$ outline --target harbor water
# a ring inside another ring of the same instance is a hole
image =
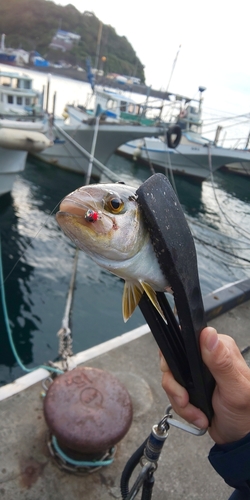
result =
[[[52,360],[56,360],[58,356],[58,332],[61,327],[72,270],[75,252],[74,246],[65,236],[56,223],[55,216],[60,201],[66,194],[82,185],[84,181],[83,176],[61,170],[55,167],[39,163],[29,156],[25,171],[16,178],[12,195],[0,199],[0,228],[6,300],[10,325],[17,351],[24,365],[31,368]],[[175,177],[175,186],[195,239],[202,292],[204,295],[228,283],[250,276],[250,178],[243,178],[218,171],[213,178],[199,186],[183,178]],[[74,354],[100,343],[146,323],[138,307],[127,325],[123,323],[121,308],[123,281],[98,267],[88,256],[80,251],[79,256],[71,321]],[[7,383],[24,374],[15,360],[9,344],[2,305],[0,303],[0,384]],[[107,164],[124,182],[137,186],[151,175],[150,169],[139,163],[134,163],[114,154]],[[80,83],[61,79],[65,87],[79,86],[80,99]],[[61,96],[57,105],[62,106]]]

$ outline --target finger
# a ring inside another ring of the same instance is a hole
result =
[[[225,335],[218,335],[217,331],[214,328],[208,327],[201,332],[200,343],[203,360],[211,372],[219,386],[224,384],[236,386],[243,376],[249,377],[249,370],[236,344],[232,338]]]
[[[175,412],[188,422],[200,428],[208,428],[208,420],[204,413],[199,409],[192,405],[189,401],[189,395],[186,389],[182,386],[176,381],[165,360],[162,354],[160,352],[160,360],[161,368],[163,372],[162,382],[162,386],[169,398],[171,404]]]
[[[173,376],[172,371],[168,370],[163,373],[162,382],[162,386],[163,388],[166,392],[168,396],[172,398],[175,402],[177,406],[181,408],[186,406],[189,400],[189,396],[188,393],[185,388],[178,383]]]
[[[186,406],[184,407],[180,407],[172,397],[170,395],[169,400],[174,411],[182,418],[191,424],[197,427],[202,429],[206,429],[208,427],[209,423],[207,418],[205,414],[199,409],[190,403],[188,402]]]
[[[160,369],[162,372],[166,372],[169,371],[169,367],[164,357],[160,351]]]
[[[203,429],[208,427],[208,420],[204,413],[199,409],[193,405],[189,401],[189,395],[186,389],[182,386],[176,381],[165,360],[161,352],[160,353],[160,362],[161,370],[163,371],[162,384],[163,389],[165,390],[169,398],[171,404],[174,410],[177,414],[188,422],[198,427]]]

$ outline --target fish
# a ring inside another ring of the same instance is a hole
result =
[[[65,197],[60,204],[59,210],[56,215],[56,220],[63,231],[78,248],[90,256],[98,265],[114,274],[125,281],[122,299],[122,308],[123,318],[125,322],[131,317],[143,294],[145,292],[161,316],[165,319],[157,299],[156,291],[172,291],[162,272],[153,248],[148,231],[143,220],[143,215],[137,201],[136,188],[122,183],[115,183],[103,184],[99,183],[84,186],[77,189]]]

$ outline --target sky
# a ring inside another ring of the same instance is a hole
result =
[[[236,115],[250,112],[250,62],[249,57],[250,35],[250,0],[240,0],[233,2],[222,0],[199,1],[195,0],[179,0],[175,2],[167,0],[155,0],[151,2],[143,2],[139,0],[127,0],[123,2],[116,0],[54,0],[56,4],[66,5],[70,3],[76,7],[80,12],[91,11],[104,23],[114,27],[118,35],[125,36],[132,45],[137,55],[145,67],[146,84],[158,89],[165,89],[191,97],[197,97],[198,86],[206,87],[204,94],[204,108],[217,110],[221,117],[231,113]],[[169,81],[175,57],[181,44],[180,49],[171,81]]]

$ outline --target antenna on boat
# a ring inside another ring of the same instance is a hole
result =
[[[203,86],[199,86],[198,91],[199,89],[200,94],[199,99],[199,111],[202,111],[203,94],[203,93],[206,89],[207,88]]]
[[[46,104],[45,111],[48,112],[49,100],[50,90],[50,86],[51,74],[49,73],[47,77],[47,81],[46,98]]]
[[[170,76],[166,90],[168,93],[168,91],[172,78],[175,68],[179,54],[181,48],[181,44],[180,44],[177,51],[175,58],[173,62],[173,64]]]
[[[206,89],[207,88],[203,86],[199,86],[199,88],[198,89],[200,94],[199,95],[199,115],[201,118],[202,114],[202,109],[203,97],[203,93]],[[202,133],[201,127],[200,129],[200,133]]]
[[[172,78],[175,68],[179,54],[181,48],[181,44],[180,44],[177,51],[175,58],[173,62],[172,68],[169,79],[166,90],[166,95],[168,92],[168,91]],[[159,118],[161,118],[163,108],[164,104],[164,97],[162,100],[162,106],[161,106]]]

